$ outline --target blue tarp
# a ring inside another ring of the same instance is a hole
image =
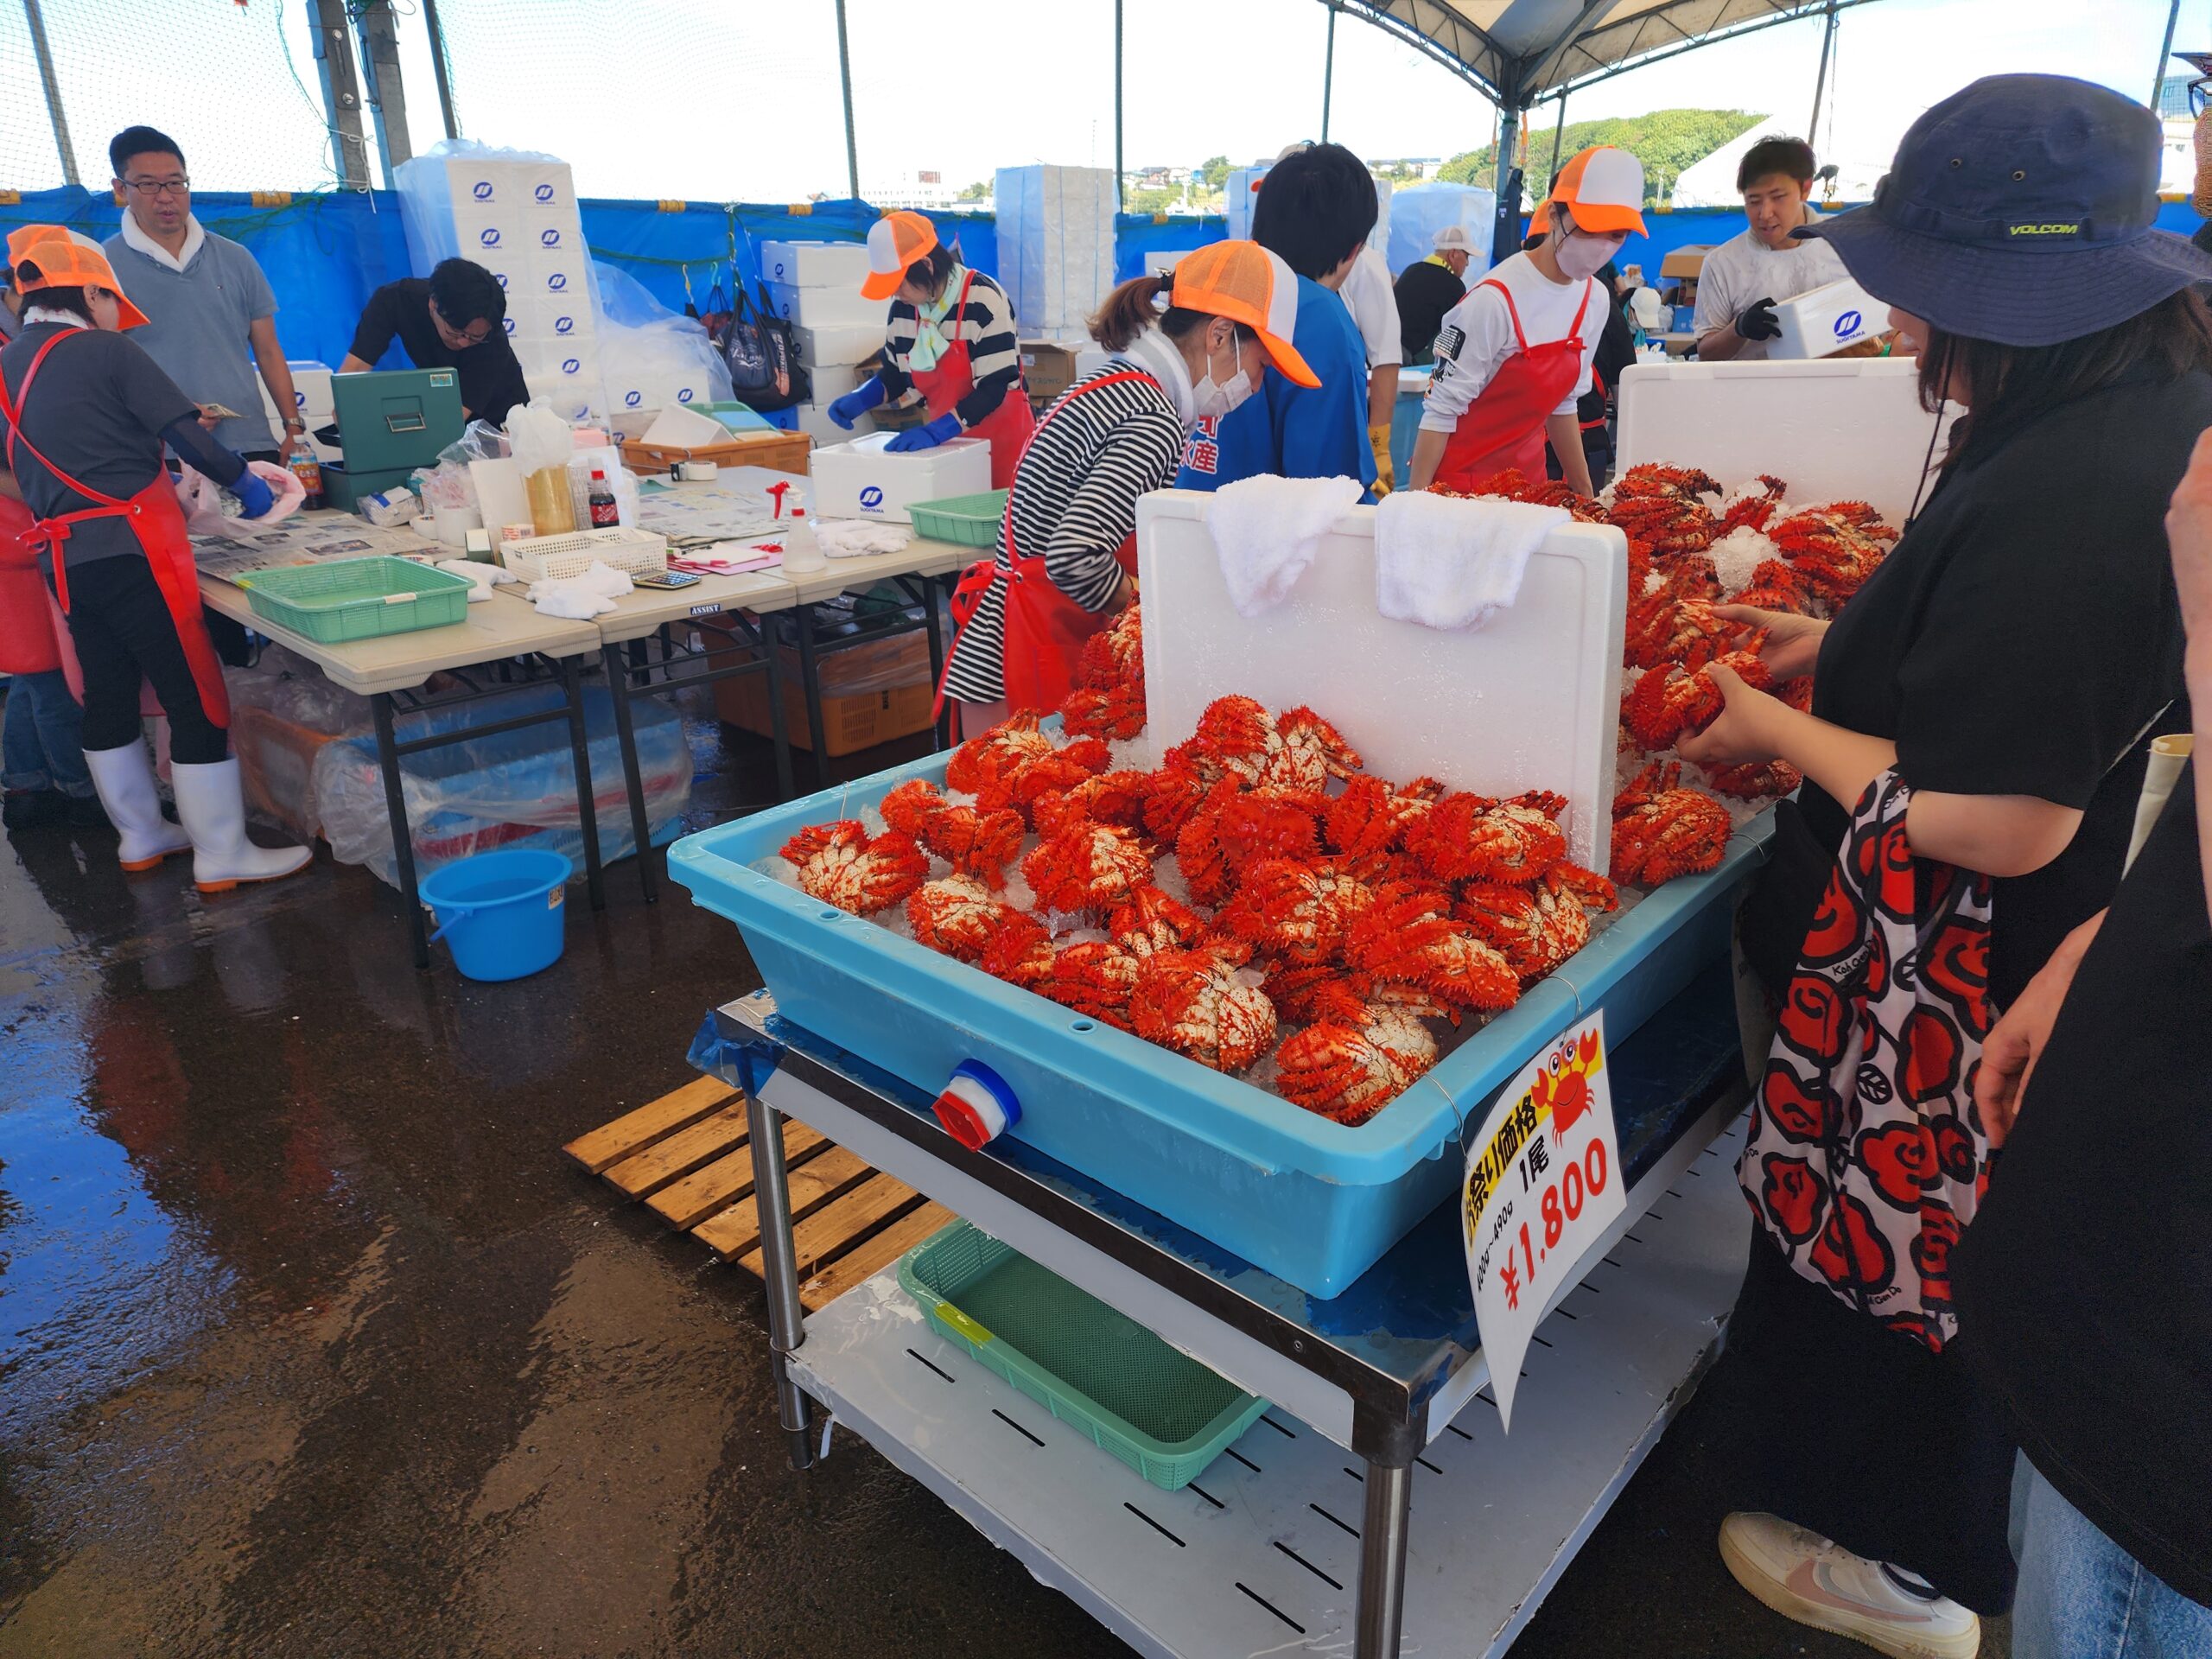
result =
[[[288,356],[337,365],[346,350],[360,310],[374,287],[410,273],[396,195],[377,191],[296,195],[280,205],[257,206],[251,196],[234,193],[196,193],[194,207],[206,226],[244,243],[257,257],[279,299],[278,328]],[[678,203],[588,199],[580,205],[586,241],[594,255],[632,275],[662,302],[681,311],[689,294],[702,311],[717,281],[727,286],[733,258],[745,281],[757,280],[756,246],[765,239],[861,240],[879,213],[865,202],[851,200],[799,205]],[[1116,280],[1139,275],[1147,251],[1193,249],[1222,238],[1223,219],[1122,214],[1116,220]],[[28,223],[60,222],[101,239],[113,232],[120,213],[109,195],[73,188],[29,193],[0,208],[0,234]],[[1725,241],[1744,227],[1739,211],[1716,210],[1647,214],[1648,237],[1630,238],[1619,262],[1641,264],[1655,283],[1663,254],[1685,245]],[[982,213],[933,215],[943,233],[958,238],[963,256],[976,270],[998,274],[995,219]],[[2198,219],[2183,202],[2162,205],[2158,225],[2186,236],[2198,229]]]

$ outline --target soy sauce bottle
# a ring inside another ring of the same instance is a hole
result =
[[[619,527],[619,511],[616,499],[601,468],[594,467],[591,472],[588,499],[588,522],[593,529]]]

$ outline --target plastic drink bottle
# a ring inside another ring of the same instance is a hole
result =
[[[591,471],[588,503],[589,522],[592,528],[611,528],[619,526],[619,510],[616,499],[607,481],[603,469],[595,467]]]

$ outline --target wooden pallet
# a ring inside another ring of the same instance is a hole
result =
[[[601,1177],[627,1198],[641,1201],[671,1229],[691,1234],[719,1257],[760,1276],[763,1269],[744,1096],[716,1078],[702,1077],[569,1142],[563,1151],[588,1173]],[[877,1272],[954,1218],[950,1212],[794,1121],[783,1129],[802,1304],[815,1312]]]

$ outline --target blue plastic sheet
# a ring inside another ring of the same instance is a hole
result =
[[[1156,217],[1151,214],[1122,213],[1116,216],[1116,251],[1115,276],[1117,283],[1143,274],[1146,254],[1154,251],[1188,251],[1223,239],[1227,236],[1226,220],[1220,215]]]

